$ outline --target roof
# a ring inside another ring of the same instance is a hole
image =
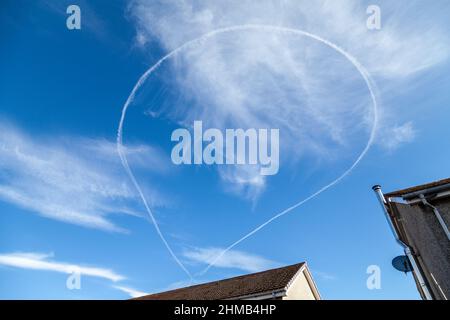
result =
[[[444,179],[425,184],[412,187],[395,191],[385,194],[385,197],[397,197],[416,192],[432,188],[443,186],[447,184],[449,184],[449,190],[450,188],[450,178],[446,178],[448,179]]]
[[[261,294],[285,289],[306,263],[302,262],[297,264],[246,275],[236,277],[183,288],[173,290],[144,296],[136,299],[138,300],[211,300],[228,299],[250,295]]]

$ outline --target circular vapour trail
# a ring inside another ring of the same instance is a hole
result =
[[[350,167],[334,180],[309,196],[275,215],[249,232],[226,248],[202,271],[197,275],[203,275],[223,257],[227,252],[271,223],[307,202],[330,188],[338,183],[348,175],[355,168],[368,152],[374,140],[377,128],[378,118],[378,106],[375,91],[375,85],[368,72],[358,60],[337,45],[329,41],[311,33],[297,29],[278,26],[251,24],[246,24],[217,29],[209,32],[200,37],[187,42],[170,52],[159,60],[141,76],[128,97],[123,107],[117,134],[117,149],[123,166],[142,200],[146,210],[159,236],[172,257],[175,261],[191,280],[193,279],[192,275],[187,269],[174,252],[163,234],[131,169],[124,151],[123,140],[123,127],[127,111],[130,105],[133,101],[137,92],[152,73],[159,68],[161,64],[181,51],[196,44],[200,44],[208,39],[220,34],[248,30],[253,30],[275,32],[304,36],[318,41],[337,51],[353,64],[364,80],[368,88],[371,98],[373,106],[373,122],[369,138],[365,147],[357,158]]]

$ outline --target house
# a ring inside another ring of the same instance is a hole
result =
[[[135,299],[139,300],[320,300],[320,295],[309,271],[306,262],[260,272],[207,283],[187,287],[148,295],[141,297]]]
[[[450,235],[449,231],[450,215],[450,178],[383,194],[380,186],[374,186],[373,188],[377,195],[383,210],[398,242],[405,249],[404,266],[396,267],[405,272],[412,271],[419,291],[423,299],[447,300],[450,296]]]

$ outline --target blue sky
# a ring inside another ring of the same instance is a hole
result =
[[[339,1],[209,1],[133,1],[74,1],[3,1],[0,12],[0,180],[0,298],[124,299],[136,295],[234,276],[306,260],[324,299],[418,299],[413,279],[391,268],[391,260],[402,253],[393,238],[370,186],[377,184],[387,191],[448,177],[450,149],[446,140],[450,116],[448,15],[450,4],[439,0],[431,5],[424,1],[376,1],[381,9],[382,23],[380,31],[366,29],[366,7],[373,2]],[[170,159],[172,130],[192,126],[194,120],[202,120],[205,126],[216,128],[278,128],[280,132],[280,169],[277,175],[261,177],[251,166],[175,166]],[[341,175],[356,159],[368,141],[374,118],[368,88],[354,66],[338,52],[312,39],[275,32],[251,30],[221,34],[184,50],[162,64],[141,86],[131,104],[124,125],[123,141],[127,159],[146,200],[173,252],[194,277],[191,281],[163,245],[135,188],[120,161],[116,148],[116,136],[122,108],[140,76],[163,56],[188,41],[216,29],[252,23],[301,29],[329,40],[356,58],[366,69],[376,85],[379,120],[374,143],[357,167],[336,185],[272,223],[223,254],[206,273],[201,273],[225,248],[279,212],[304,199]],[[81,8],[81,30],[66,29],[66,7],[75,3]],[[381,290],[368,290],[366,268],[375,264],[381,269]],[[81,270],[81,289],[71,290],[65,286],[69,271]]]

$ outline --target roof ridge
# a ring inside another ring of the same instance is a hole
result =
[[[273,271],[278,270],[290,268],[298,265],[300,269],[305,263],[306,262],[300,262],[302,263],[298,263],[281,267],[274,268],[266,270],[260,271],[253,273],[246,274],[229,278],[224,278],[226,279],[211,281],[207,283],[219,282],[236,279],[246,277],[260,274],[264,273],[268,273]]]

